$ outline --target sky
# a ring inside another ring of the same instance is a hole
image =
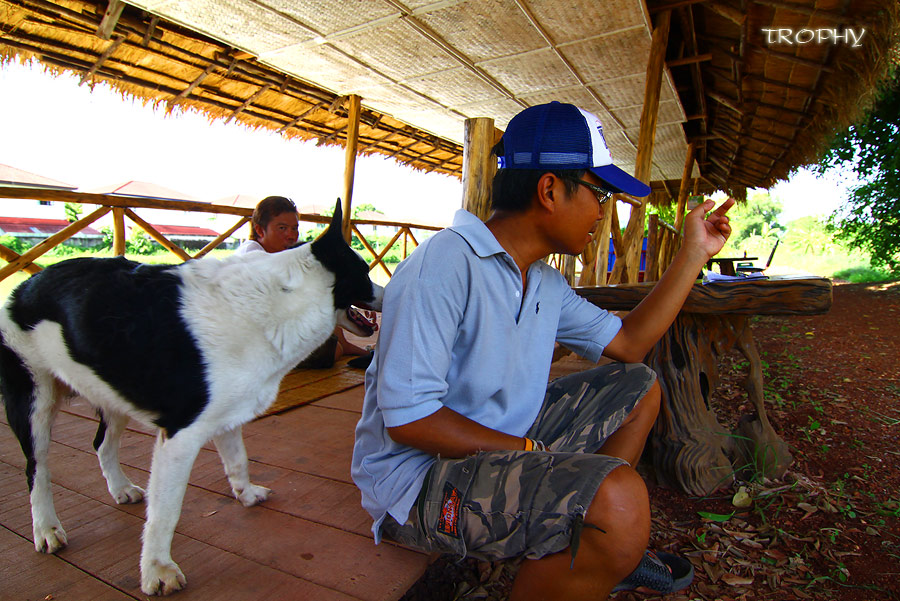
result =
[[[343,188],[344,150],[339,147],[316,147],[314,143],[287,139],[266,130],[251,130],[238,123],[210,122],[204,115],[188,112],[165,115],[165,111],[122,96],[99,83],[93,90],[73,75],[51,76],[38,65],[9,64],[0,66],[0,163],[72,184],[83,191],[133,180],[152,182],[210,202],[234,194],[290,196],[298,206],[311,204],[332,206]],[[357,158],[353,205],[371,203],[389,219],[448,225],[462,201],[461,181],[441,174],[417,172],[390,159],[374,156]],[[846,198],[846,183],[841,174],[831,173],[822,178],[802,169],[788,181],[777,184],[770,192],[782,200],[785,209],[780,220],[783,224],[805,215],[828,215]]]

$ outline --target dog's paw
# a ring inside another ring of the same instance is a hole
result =
[[[33,530],[35,548],[38,552],[51,554],[55,553],[63,548],[67,545],[67,535],[58,521],[56,524],[46,527],[35,526]]]
[[[246,507],[253,506],[266,500],[272,491],[268,488],[252,484],[249,484],[247,487],[240,491],[234,490],[235,497]]]
[[[146,566],[142,566],[141,575],[141,588],[142,592],[148,595],[168,595],[183,589],[186,585],[186,578],[178,566],[173,562],[162,564],[156,561],[152,561]]]
[[[117,491],[110,491],[110,492],[117,504],[132,504],[141,502],[144,499],[145,493],[144,489],[132,484],[130,484]]]

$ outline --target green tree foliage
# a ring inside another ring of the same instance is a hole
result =
[[[65,213],[67,221],[71,223],[78,221],[83,212],[83,206],[79,203],[73,203],[67,202],[64,206]]]
[[[0,244],[1,244],[21,255],[28,251],[31,247],[31,245],[23,240],[14,236],[7,234],[0,236]]]
[[[837,238],[870,252],[872,266],[886,268],[895,275],[900,275],[900,68],[895,68],[880,90],[876,102],[860,123],[853,125],[845,132],[837,136],[816,168],[821,173],[829,169],[840,167],[853,170],[862,183],[851,190],[848,202],[830,215],[829,224]]]
[[[729,211],[730,222],[733,229],[729,242],[730,246],[734,248],[739,248],[747,241],[759,238],[765,243],[774,244],[775,239],[781,237],[785,229],[778,221],[779,215],[783,209],[781,202],[777,199],[770,196],[768,192],[758,192],[748,196],[747,201],[740,203]]]

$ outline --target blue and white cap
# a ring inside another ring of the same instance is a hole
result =
[[[555,102],[529,107],[520,112],[510,121],[502,138],[504,152],[500,159],[500,168],[517,169],[556,170],[587,169],[603,180],[609,189],[615,192],[622,192],[638,197],[647,196],[651,191],[650,187],[614,165],[611,154],[604,138],[602,125],[597,116],[573,105]]]

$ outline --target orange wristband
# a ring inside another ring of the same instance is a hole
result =
[[[524,450],[527,451],[533,451],[534,449],[534,445],[533,441],[529,438],[525,437],[524,440],[525,441],[525,445]]]

